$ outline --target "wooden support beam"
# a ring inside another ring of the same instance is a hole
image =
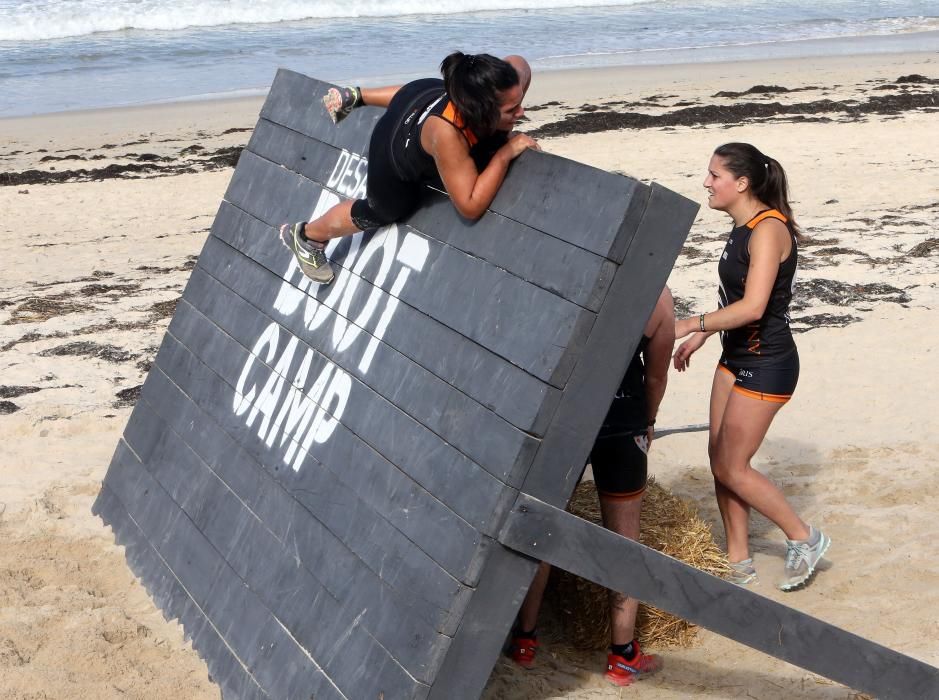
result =
[[[655,606],[750,647],[884,700],[939,697],[939,669],[730,583],[524,494],[520,495],[500,535],[500,541],[508,547]]]

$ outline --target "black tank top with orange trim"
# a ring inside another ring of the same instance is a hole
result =
[[[463,118],[445,92],[443,79],[427,78],[408,83],[400,89],[389,109],[396,121],[392,131],[391,155],[394,168],[402,179],[409,182],[435,181],[439,179],[433,157],[426,153],[420,142],[421,128],[430,116],[440,117],[452,124],[465,138],[478,169],[483,169],[493,154],[506,140],[507,134],[499,132],[487,138],[480,139],[472,130],[463,123]]]
[[[739,328],[721,332],[724,355],[730,362],[742,367],[762,365],[784,358],[797,350],[790,329],[789,307],[795,282],[797,263],[797,239],[790,233],[792,240],[791,253],[779,266],[771,294],[762,318],[755,322]],[[718,271],[720,281],[719,300],[721,308],[740,300],[744,295],[750,262],[749,246],[753,230],[757,224],[767,218],[774,218],[787,224],[787,218],[777,210],[771,209],[759,213],[747,223],[732,229],[719,262]]]

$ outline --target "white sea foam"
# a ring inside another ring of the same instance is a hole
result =
[[[643,4],[662,0],[440,0],[433,4],[415,0],[183,0],[177,3],[166,0],[0,0],[0,41],[37,41],[132,29],[154,31],[242,24],[264,24],[312,19],[382,17],[496,11],[577,7],[607,7]]]

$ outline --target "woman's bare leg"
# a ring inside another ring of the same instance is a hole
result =
[[[401,85],[387,86],[372,88],[360,88],[361,99],[364,104],[372,106],[387,108],[391,100],[402,86]]]
[[[519,612],[518,624],[522,631],[529,632],[536,628],[538,616],[546,587],[549,579],[550,565],[545,562],[541,562]]]
[[[748,546],[750,506],[725,486],[715,477],[714,481],[716,498],[724,527],[727,544],[728,557],[731,562],[739,562],[749,558],[749,544]],[[724,414],[734,384],[734,376],[718,367],[715,371],[712,387],[710,403],[710,426],[708,450],[712,473],[715,469],[718,439]]]
[[[352,221],[351,214],[352,205],[354,200],[348,200],[335,205],[320,217],[306,224],[303,235],[309,240],[320,243],[325,243],[334,238],[352,234],[360,231],[359,227]]]
[[[715,455],[712,470],[717,481],[742,501],[758,511],[777,525],[790,540],[806,540],[810,535],[809,528],[794,511],[779,488],[765,476],[751,467],[750,461],[762,442],[770,424],[783,404],[751,398],[731,391],[724,409],[715,447]],[[729,557],[734,561],[736,555],[747,552],[738,552],[739,542],[738,530],[740,526],[732,506],[730,510],[731,517],[726,521]],[[730,551],[730,542],[734,542],[735,551]]]

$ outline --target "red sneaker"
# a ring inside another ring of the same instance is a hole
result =
[[[538,644],[537,639],[529,637],[514,636],[509,647],[508,654],[513,661],[525,668],[531,668],[533,665]]]
[[[607,667],[605,677],[613,684],[621,687],[630,685],[636,680],[641,677],[653,674],[661,669],[664,661],[658,655],[642,653],[638,641],[633,640],[633,644],[635,651],[634,657],[630,660],[612,653],[608,654]]]

